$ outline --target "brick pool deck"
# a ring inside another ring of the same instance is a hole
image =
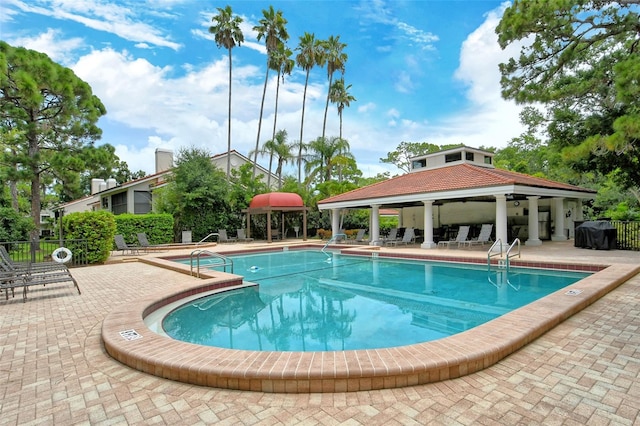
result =
[[[26,304],[18,297],[0,303],[0,424],[353,424],[616,424],[635,424],[640,412],[640,274],[634,277],[511,355],[484,370],[455,379],[401,388],[341,393],[278,394],[224,390],[181,383],[152,376],[127,367],[108,356],[101,341],[102,322],[117,306],[162,292],[173,285],[192,282],[193,278],[138,262],[124,262],[128,257],[114,256],[116,263],[72,270],[83,292],[79,296],[69,284],[32,289]],[[523,247],[523,260],[562,261],[589,264],[640,264],[640,252],[602,252],[574,248],[568,243],[546,243],[537,248]],[[420,250],[413,247],[389,250],[482,258],[487,255],[479,250]]]

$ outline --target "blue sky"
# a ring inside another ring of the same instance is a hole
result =
[[[215,154],[227,151],[227,51],[217,47],[208,29],[217,7],[231,6],[235,14],[242,16],[245,44],[233,50],[232,148],[246,155],[255,147],[266,60],[265,48],[252,29],[262,16],[262,11],[272,4],[288,20],[289,46],[293,51],[304,32],[314,33],[317,39],[339,35],[348,56],[345,79],[356,99],[343,113],[343,135],[349,142],[361,170],[368,177],[387,170],[396,175],[400,170],[378,161],[402,142],[461,143],[475,147],[503,147],[523,131],[518,119],[519,107],[500,98],[498,65],[517,53],[518,46],[501,51],[494,30],[507,3],[487,0],[447,1],[289,1],[111,0],[1,0],[0,5],[0,38],[8,43],[47,53],[53,60],[68,67],[89,84],[108,109],[107,115],[101,119],[102,143],[110,143],[132,171],[154,172],[154,153],[156,148],[178,149],[193,146],[204,148]],[[277,129],[287,129],[290,143],[299,140],[304,72],[297,67],[280,88]],[[311,74],[305,117],[304,134],[305,143],[321,134],[328,79],[325,69],[315,68]],[[271,73],[266,96],[260,144],[272,137],[275,96],[275,75]],[[330,106],[326,136],[338,136],[339,120],[335,106]],[[267,157],[258,161],[268,166]]]

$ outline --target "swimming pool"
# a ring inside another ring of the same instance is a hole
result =
[[[216,294],[190,301],[167,315],[162,322],[163,330],[172,338],[197,344],[234,349],[262,351],[324,351],[374,349],[402,346],[436,340],[465,331],[487,322],[569,285],[585,277],[587,273],[521,268],[487,270],[487,266],[353,256],[307,250],[232,256],[235,272],[260,285]],[[200,265],[206,267],[207,259],[203,258]]]

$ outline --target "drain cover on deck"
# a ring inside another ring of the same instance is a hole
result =
[[[142,335],[141,335],[136,331],[133,328],[129,330],[122,331],[118,334],[120,334],[122,338],[129,341],[138,339],[142,338]]]
[[[564,294],[572,296],[578,295],[582,293],[582,290],[576,289],[572,289],[570,290],[569,290]]]

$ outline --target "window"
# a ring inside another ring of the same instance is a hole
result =
[[[445,162],[448,163],[462,160],[462,152],[458,152],[454,153],[445,155]]]
[[[471,152],[465,152],[465,157],[467,161],[474,161],[474,154]]]
[[[118,215],[116,214],[120,214],[127,213],[127,195],[126,191],[111,196],[112,208],[112,213]]]
[[[426,167],[426,159],[422,159],[420,160],[416,160],[412,162],[412,169],[417,169]]]
[[[492,157],[490,156],[484,156],[484,163],[487,164],[492,164]]]
[[[152,197],[150,192],[146,191],[134,191],[134,214],[145,214],[151,212],[152,208]]]

